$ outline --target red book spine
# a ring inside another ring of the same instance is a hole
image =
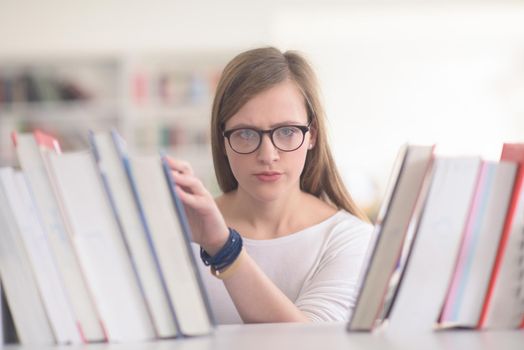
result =
[[[502,264],[503,258],[514,221],[515,213],[523,186],[524,182],[524,144],[504,144],[501,157],[501,160],[517,162],[519,166],[513,189],[510,205],[507,212],[503,230],[496,257],[491,273],[489,285],[487,290],[478,324],[477,325],[477,329],[481,329],[485,326],[487,314],[492,300],[493,294]],[[523,319],[519,328],[524,328],[524,317]]]

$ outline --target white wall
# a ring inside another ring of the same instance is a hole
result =
[[[360,6],[349,9],[314,11],[308,9],[283,11],[278,16],[273,30],[275,41],[284,47],[296,47],[309,54],[321,78],[328,112],[332,127],[332,142],[337,160],[353,190],[364,200],[367,195],[362,180],[371,178],[378,186],[377,195],[381,195],[396,152],[403,142],[437,143],[441,154],[477,154],[497,159],[503,142],[524,142],[524,6],[515,4],[448,5],[370,7]]]
[[[163,0],[81,0],[77,1],[59,0],[0,0],[0,56],[17,56],[57,54],[102,54],[118,52],[134,52],[197,48],[233,48],[261,44],[267,42],[269,35],[271,9],[262,1],[251,2],[247,1]]]
[[[100,55],[115,53],[140,53],[195,49],[227,49],[238,50],[261,45],[273,44],[285,49],[300,49],[311,59],[320,77],[331,126],[332,142],[336,157],[352,189],[361,200],[381,194],[397,149],[402,142],[438,142],[442,153],[476,153],[495,158],[503,141],[524,141],[524,6],[523,2],[467,1],[441,3],[436,1],[405,1],[375,2],[374,7],[358,1],[271,0],[249,1],[232,0],[214,1],[148,0],[134,1],[0,0],[0,59],[66,55]],[[369,179],[377,183],[376,194],[367,189],[371,185]]]

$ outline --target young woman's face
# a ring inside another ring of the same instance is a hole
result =
[[[295,151],[285,152],[276,148],[272,142],[268,133],[263,134],[260,145],[254,152],[247,154],[239,154],[232,149],[226,138],[225,147],[230,166],[239,186],[239,190],[243,190],[255,199],[263,201],[273,201],[300,189],[300,176],[303,170],[308,149],[313,145],[314,137],[311,130],[306,133],[302,144]],[[228,120],[225,126],[225,131],[241,128],[247,128],[265,130],[287,125],[307,126],[308,120],[304,97],[293,82],[285,81],[255,96],[244,105],[235,115]],[[273,138],[281,148],[296,145],[296,138],[302,139],[302,132],[294,128],[282,128],[275,132]],[[258,135],[254,131],[244,130],[229,136],[232,143],[249,151],[250,145],[257,144]]]

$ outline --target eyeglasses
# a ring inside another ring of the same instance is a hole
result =
[[[255,152],[261,145],[263,134],[269,134],[272,143],[279,151],[288,152],[294,151],[301,147],[305,139],[305,135],[310,129],[311,121],[307,126],[301,125],[285,125],[274,128],[273,129],[263,130],[252,128],[237,128],[225,131],[223,131],[223,136],[227,139],[229,144],[233,151],[240,154],[249,154]]]

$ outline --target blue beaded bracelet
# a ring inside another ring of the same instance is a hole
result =
[[[242,238],[236,230],[229,228],[229,234],[228,239],[224,245],[214,256],[210,256],[201,246],[200,249],[200,256],[203,262],[206,266],[210,266],[215,270],[219,271],[225,268],[233,263],[238,257],[241,252],[243,245]]]

